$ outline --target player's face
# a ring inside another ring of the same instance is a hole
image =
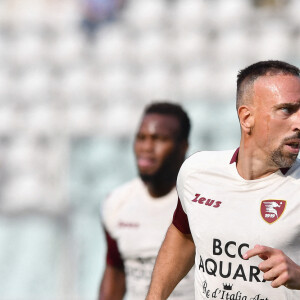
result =
[[[166,171],[172,172],[172,165],[178,165],[178,142],[177,137],[179,132],[180,126],[179,122],[174,116],[152,113],[145,115],[138,130],[135,140],[134,147],[138,170],[142,178],[150,178]]]
[[[258,79],[254,84],[254,119],[253,136],[256,142],[256,146],[265,154],[267,160],[274,166],[281,168],[290,167],[294,162],[298,155],[300,144],[300,80],[297,76],[279,75],[274,76],[265,76]]]

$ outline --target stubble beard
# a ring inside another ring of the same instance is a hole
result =
[[[280,148],[281,149],[276,149],[276,150],[272,152],[271,157],[272,162],[278,167],[281,168],[290,168],[294,163],[295,162],[298,155],[296,154],[289,153],[288,155],[283,153],[282,149]]]
[[[283,148],[287,139],[285,139],[280,146],[271,153],[271,160],[276,167],[283,168],[289,168],[293,165],[297,158],[298,154],[290,153],[285,153]]]

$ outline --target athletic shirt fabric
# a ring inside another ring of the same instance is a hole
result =
[[[195,287],[196,299],[270,300],[300,300],[300,291],[290,290],[282,286],[278,288],[272,288],[270,281],[263,281],[263,273],[257,267],[262,260],[258,257],[253,257],[247,260],[241,259],[244,253],[258,244],[280,249],[296,263],[300,264],[300,163],[298,159],[289,170],[280,170],[266,177],[255,180],[245,180],[237,172],[235,158],[238,152],[230,151],[217,151],[213,152],[199,152],[193,155],[184,162],[179,173],[177,183],[177,189],[180,201],[174,214],[173,224],[184,233],[191,232],[196,246],[195,269]]]
[[[154,264],[167,230],[172,221],[172,217],[177,204],[177,196],[175,187],[170,193],[163,197],[157,198],[152,198],[149,194],[143,182],[138,177],[117,189],[107,198],[101,209],[103,224],[106,230],[106,234],[108,246],[107,257],[107,263],[120,268],[124,266],[126,277],[126,300],[144,300],[148,291]],[[189,273],[179,284],[168,299],[173,300],[194,300],[194,274],[192,269]]]

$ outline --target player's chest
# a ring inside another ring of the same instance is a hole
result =
[[[212,185],[208,180],[197,181],[191,179],[185,191],[185,205],[187,210],[190,226],[195,238],[202,243],[208,239],[212,241],[221,237],[225,241],[236,241],[250,243],[257,243],[261,241],[275,246],[281,246],[277,243],[283,243],[283,239],[278,239],[279,236],[284,236],[288,240],[294,240],[294,237],[299,235],[300,229],[300,218],[298,217],[300,212],[300,190],[298,186],[287,181],[277,182],[273,184],[261,184],[239,185],[229,181]]]
[[[115,220],[115,234],[118,241],[118,244],[123,255],[131,255],[145,251],[150,252],[154,251],[157,252],[162,242],[168,227],[171,222],[176,203],[174,199],[174,202],[160,205],[153,205],[150,203],[143,203],[136,201],[129,203],[120,210]]]

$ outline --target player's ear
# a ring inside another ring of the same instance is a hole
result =
[[[240,125],[242,129],[243,132],[250,135],[253,127],[254,125],[254,117],[252,112],[251,107],[250,107],[246,105],[243,105],[238,108],[238,116],[240,121]]]

